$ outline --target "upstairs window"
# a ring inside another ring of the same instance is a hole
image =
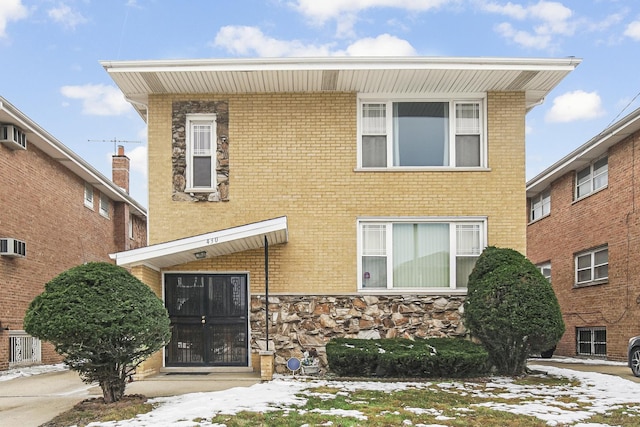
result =
[[[468,277],[485,246],[485,228],[484,221],[405,221],[400,220],[391,222],[371,221],[360,221],[359,226],[359,288],[363,290],[420,289],[446,288],[451,289],[464,289],[467,285]]]
[[[88,183],[85,183],[84,190],[84,205],[89,208],[93,210],[94,208],[94,190],[92,186]]]
[[[201,115],[187,115],[187,133],[186,137],[187,153],[187,163],[186,167],[187,173],[187,190],[202,191],[214,190],[216,187],[216,176],[215,172],[216,164],[216,116],[211,114]]]
[[[360,103],[359,168],[380,168],[475,167],[484,167],[485,140],[483,128],[483,104],[480,100],[466,101],[364,101]]]
[[[608,247],[604,247],[578,254],[575,258],[576,280],[576,284],[579,285],[589,284],[593,282],[599,283],[608,279]]]
[[[608,157],[604,157],[577,172],[576,177],[576,199],[579,199],[588,195],[608,185]]]
[[[549,214],[550,212],[550,207],[551,203],[550,198],[550,191],[551,190],[547,189],[536,196],[531,198],[530,201],[531,208],[530,215],[530,221],[534,221],[539,219]]]
[[[106,195],[102,194],[100,196],[100,202],[99,211],[101,215],[107,218],[109,218],[110,214],[109,215],[110,209],[110,203],[109,199]]]

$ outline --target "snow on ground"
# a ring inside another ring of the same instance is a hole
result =
[[[299,407],[305,404],[307,396],[313,395],[325,399],[332,399],[335,395],[327,393],[318,394],[309,390],[317,387],[328,386],[339,389],[338,394],[347,395],[356,390],[375,390],[389,393],[410,388],[438,390],[465,395],[470,394],[490,401],[465,408],[455,408],[456,417],[463,417],[475,407],[482,406],[513,413],[534,416],[552,426],[601,427],[605,425],[589,423],[589,418],[595,414],[604,413],[625,406],[630,406],[628,417],[637,417],[640,426],[640,384],[613,375],[580,371],[545,365],[536,365],[536,359],[531,359],[528,364],[530,368],[544,371],[551,375],[575,379],[578,385],[572,387],[517,384],[509,377],[496,377],[486,384],[459,381],[407,382],[345,381],[317,379],[279,375],[269,382],[260,383],[250,387],[239,387],[217,392],[196,393],[152,399],[158,406],[151,412],[139,415],[134,419],[119,422],[91,423],[94,427],[193,426],[196,419],[199,426],[218,426],[205,421],[218,414],[233,414],[243,411],[264,412],[281,410],[285,412],[302,411]],[[56,370],[66,369],[65,365],[54,365],[8,371],[0,376],[0,381]],[[326,414],[360,420],[366,420],[365,415],[356,410],[321,410]],[[431,415],[442,421],[448,419],[438,410],[426,406],[421,408],[409,407],[403,409],[414,413]],[[555,363],[568,363],[626,365],[623,363],[567,358],[552,358]],[[581,410],[576,403],[566,403],[572,400],[580,402]]]
[[[61,363],[62,364],[50,365],[41,365],[26,367],[13,368],[6,371],[0,371],[0,381],[6,381],[14,379],[20,377],[27,377],[40,374],[51,372],[67,370],[68,368],[67,366]]]

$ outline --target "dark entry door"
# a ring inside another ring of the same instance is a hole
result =
[[[248,303],[247,276],[242,274],[166,274],[165,279],[165,303],[171,320],[172,330],[172,338],[166,349],[166,366],[248,366]]]

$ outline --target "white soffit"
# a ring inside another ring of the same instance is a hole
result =
[[[330,57],[324,58],[230,59],[146,61],[100,61],[102,65],[126,97],[144,118],[148,96],[160,94],[199,94],[218,93],[222,94],[296,92],[340,92],[406,94],[449,94],[482,93],[489,91],[525,91],[527,109],[534,108],[564,78],[580,64],[581,60],[573,57],[559,59],[515,58],[382,57],[378,58],[352,57]]]
[[[263,238],[267,237],[269,245],[285,243],[288,241],[288,233],[287,218],[284,216],[276,218],[194,236],[113,254],[110,255],[111,259],[115,260],[117,265],[130,267],[138,265],[146,265],[159,269],[192,262],[197,260],[195,253],[206,252],[205,258],[220,256],[238,252],[263,248],[265,243]]]

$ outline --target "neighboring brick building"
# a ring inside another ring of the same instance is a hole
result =
[[[39,341],[25,335],[22,330],[25,311],[31,301],[44,290],[44,284],[63,271],[80,264],[92,261],[110,261],[109,253],[146,246],[146,210],[128,195],[128,159],[121,148],[113,158],[115,184],[104,176],[0,96],[0,344],[0,369],[36,362],[50,363],[62,360],[54,353],[51,345],[43,343],[39,353]]]
[[[466,336],[461,316],[468,274],[485,245],[507,246],[525,252],[525,114],[545,97],[580,61],[573,59],[556,60],[475,58],[351,58],[297,59],[263,59],[103,62],[107,71],[148,124],[150,247],[112,255],[118,264],[126,266],[164,298],[174,325],[172,343],[139,369],[140,375],[167,368],[256,367],[260,350],[275,350],[276,372],[286,372],[285,360],[313,346],[323,359],[325,343],[333,336],[384,337]],[[268,314],[264,303],[267,285],[269,290]]]
[[[640,146],[640,108],[603,131],[585,144],[551,166],[527,183],[528,210],[527,255],[550,279],[561,306],[567,330],[558,345],[555,355],[601,357],[613,360],[626,360],[628,338],[640,334],[640,218],[637,205],[640,200],[636,192],[640,175],[640,164],[637,160]]]

